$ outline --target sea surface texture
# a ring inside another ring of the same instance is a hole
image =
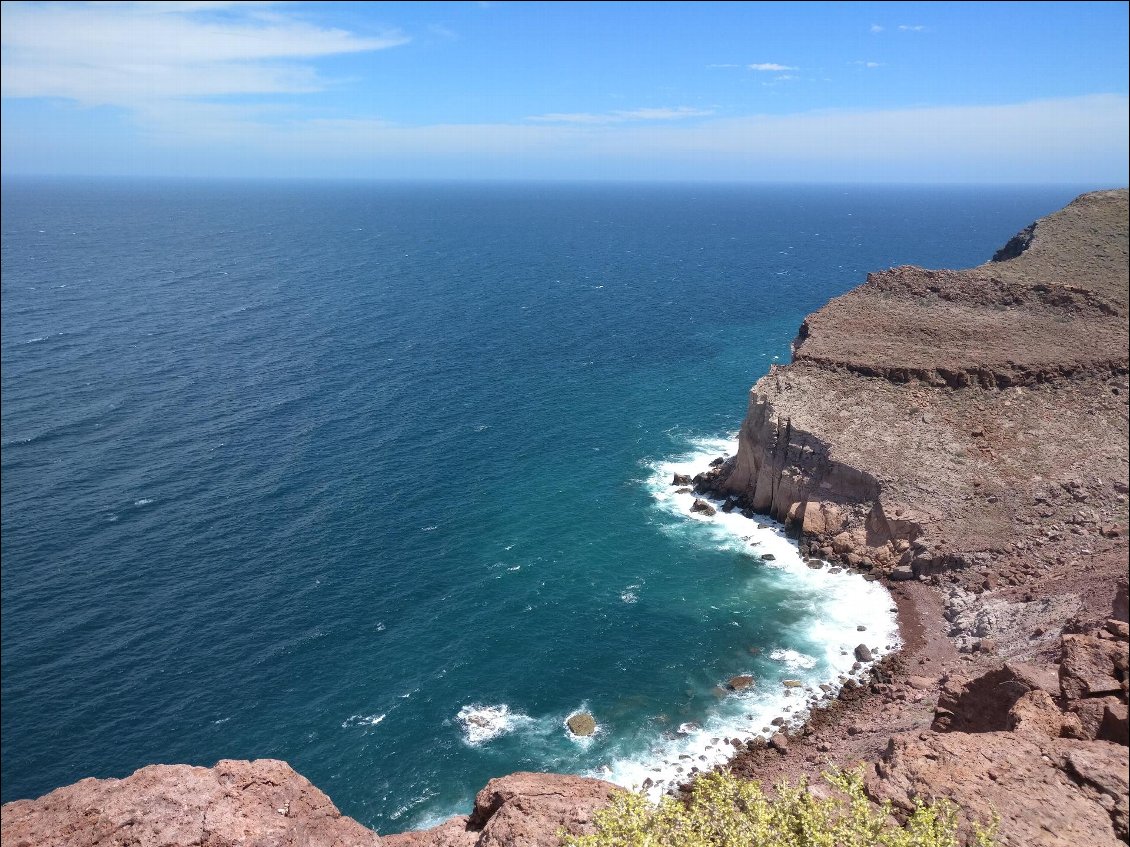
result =
[[[463,811],[486,779],[522,768],[595,774],[630,785],[669,780],[722,758],[727,738],[749,739],[777,716],[796,719],[807,700],[785,677],[813,689],[850,669],[854,644],[897,645],[888,595],[875,583],[805,568],[777,526],[732,515],[696,518],[669,479],[732,450],[751,384],[775,361],[784,362],[802,316],[863,281],[867,271],[908,263],[940,268],[979,265],[1021,227],[1071,200],[1077,188],[939,188],[4,182],[2,289],[2,800],[31,797],[86,776],[123,776],[148,763],[285,758],[348,814],[383,832],[406,830]],[[574,740],[563,723],[581,708],[596,716],[597,734]],[[724,696],[717,686],[738,673],[756,677],[752,689]]]

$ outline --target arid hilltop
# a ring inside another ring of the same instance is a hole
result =
[[[775,368],[753,388],[738,455],[711,485],[802,529],[807,548],[856,565],[869,565],[894,579],[958,571],[964,584],[1024,582],[1029,589],[1110,563],[1124,565],[1126,512],[1128,364],[1127,347],[1127,191],[1089,193],[1018,234],[987,264],[965,271],[930,271],[906,266],[870,275],[865,284],[834,300],[803,322],[790,365]]]
[[[789,365],[774,368],[753,387],[736,455],[695,477],[697,491],[729,501],[725,508],[772,515],[793,528],[814,569],[830,562],[887,582],[898,602],[905,646],[798,731],[770,747],[753,742],[730,763],[735,772],[770,783],[781,777],[814,776],[829,763],[866,765],[868,794],[906,813],[917,798],[950,797],[976,817],[999,816],[1004,845],[1114,845],[1130,842],[1128,755],[1127,499],[1130,457],[1128,327],[1128,191],[1089,193],[1017,234],[985,265],[956,272],[903,267],[881,272],[804,320]],[[378,837],[339,813],[319,791],[281,762],[222,762],[212,769],[155,765],[124,780],[84,780],[40,798],[3,806],[4,847],[38,844],[378,844]],[[384,837],[382,843],[418,847],[556,845],[559,831],[582,832],[614,787],[600,781],[544,774],[517,774],[491,781],[470,812],[429,831]]]

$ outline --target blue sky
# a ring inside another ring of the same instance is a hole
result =
[[[139,2],[135,3],[2,3],[2,165],[4,174],[45,174],[487,179],[650,179],[737,181],[1128,183],[1128,3],[313,3]]]

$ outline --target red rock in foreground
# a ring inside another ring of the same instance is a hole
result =
[[[559,828],[573,834],[590,832],[592,816],[618,789],[609,783],[581,777],[520,772],[490,781],[477,795],[472,815],[454,818],[431,830],[395,835],[383,838],[337,810],[329,798],[284,762],[275,760],[238,761],[224,759],[211,768],[176,765],[150,765],[123,779],[85,779],[36,799],[16,801],[3,805],[0,839],[5,847],[140,847],[394,847],[557,847]]]
[[[224,759],[211,768],[182,765],[151,765],[124,779],[85,779],[36,799],[16,801],[3,805],[0,839],[5,847],[60,847],[77,844],[86,847],[150,847],[252,847],[379,847],[379,836],[338,811],[329,798],[284,762],[276,760],[237,761]]]
[[[560,840],[557,833],[560,828],[571,834],[590,834],[593,813],[606,804],[618,788],[607,782],[574,776],[520,772],[491,780],[477,795],[473,812],[470,816],[452,818],[439,826],[429,830],[389,836],[384,839],[384,847],[558,847]]]

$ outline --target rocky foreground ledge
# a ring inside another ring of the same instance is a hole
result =
[[[1128,191],[1089,193],[1018,234],[985,265],[960,272],[904,267],[883,271],[806,319],[794,344],[794,362],[771,371],[753,387],[737,455],[702,473],[693,483],[702,495],[729,499],[728,507],[771,514],[794,529],[804,552],[886,581],[898,603],[905,647],[800,730],[770,747],[753,744],[729,763],[734,772],[771,784],[779,778],[815,777],[828,764],[866,763],[867,793],[906,813],[917,798],[949,797],[977,817],[1001,816],[1001,844],[1089,847],[1130,843],[1128,712],[1127,504],[1130,457],[1128,330]],[[37,799],[4,804],[0,837],[5,847],[40,845],[383,845],[394,847],[548,847],[559,844],[558,832],[589,832],[593,814],[618,788],[597,780],[546,774],[513,774],[487,783],[471,812],[427,831],[380,837],[339,813],[327,797],[282,761],[220,762],[213,768],[151,765],[122,780],[86,779]]]
[[[489,782],[477,795],[472,815],[453,818],[432,831],[382,837],[339,812],[328,797],[281,760],[238,761],[225,759],[212,768],[153,764],[124,779],[85,779],[39,798],[6,803],[2,809],[2,844],[8,847],[300,847],[558,847],[558,830],[576,834],[589,832],[593,812],[607,803],[616,786],[597,780],[554,774],[516,773]]]

